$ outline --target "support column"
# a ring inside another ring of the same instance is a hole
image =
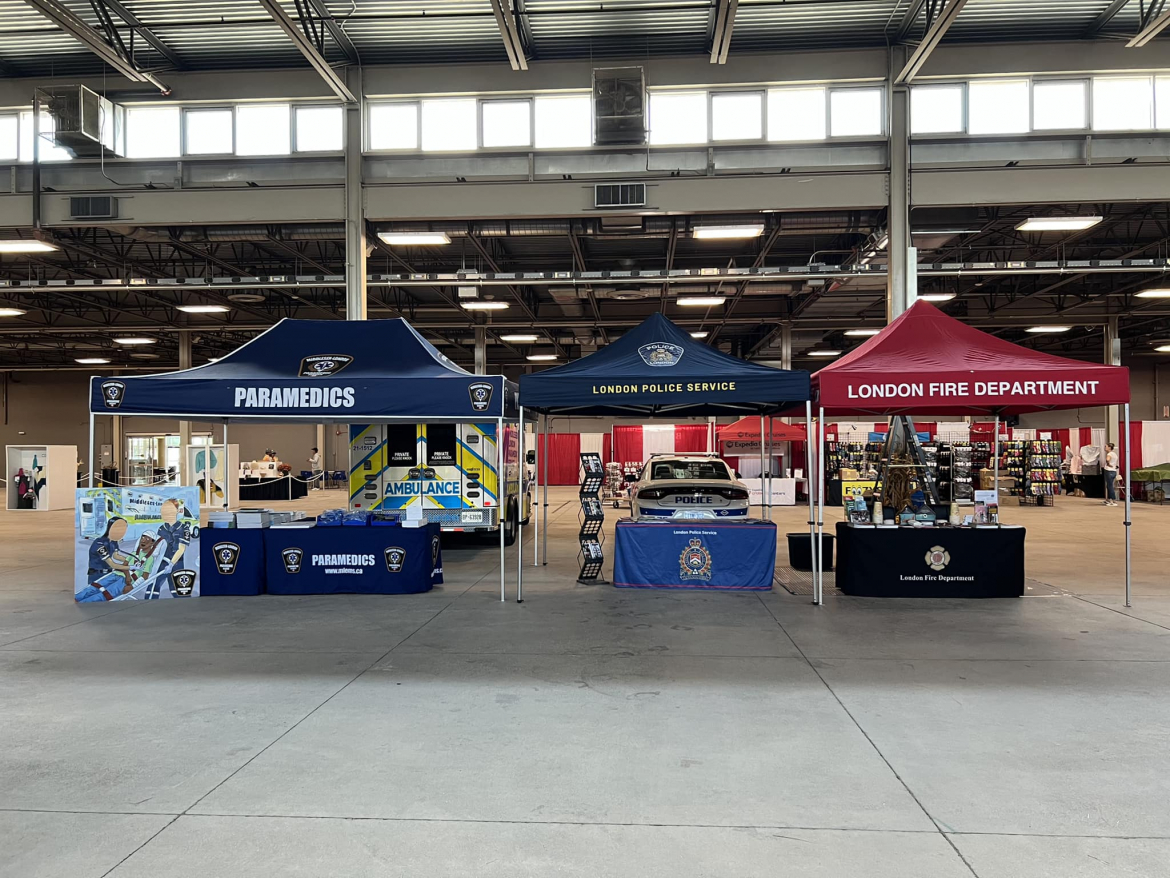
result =
[[[187,447],[191,444],[191,422],[187,420],[179,420],[179,442],[180,446],[179,465],[179,484],[184,487],[195,484],[194,474],[189,471]],[[178,351],[179,369],[184,370],[192,368],[192,334],[188,332],[179,332],[178,337]],[[227,464],[225,460],[225,474],[227,470]]]
[[[792,369],[792,323],[786,321],[781,326],[781,368],[787,370]]]
[[[367,274],[367,244],[362,167],[362,152],[364,144],[364,123],[365,101],[361,69],[358,65],[346,68],[346,84],[358,98],[357,103],[349,105],[345,109],[346,123],[345,158],[346,170],[346,312],[348,320],[364,320],[367,316],[366,280]]]
[[[1104,341],[1103,362],[1108,365],[1121,365],[1120,342],[1118,331],[1118,318],[1114,316],[1109,318],[1104,330]],[[1119,406],[1107,406],[1105,413],[1105,430],[1107,443],[1113,442],[1120,448],[1119,435]]]
[[[913,304],[917,295],[916,268],[917,256],[912,247],[909,218],[910,206],[909,94],[907,85],[894,86],[891,76],[889,119],[889,152],[887,254],[889,267],[887,281],[887,322],[891,322]],[[901,51],[896,50],[891,53],[891,60],[897,68]]]
[[[480,326],[475,326],[474,331],[474,370],[475,374],[483,375],[487,374],[486,330],[486,327]]]

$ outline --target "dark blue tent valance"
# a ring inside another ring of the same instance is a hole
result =
[[[151,375],[91,379],[90,412],[104,414],[322,422],[364,422],[395,419],[491,420],[516,417],[517,385],[500,376],[474,375],[454,364],[402,319],[368,321],[284,320],[217,362],[184,371]]]
[[[593,354],[571,363],[520,378],[520,401],[524,408],[546,413],[628,416],[651,415],[685,417],[689,416],[763,414],[777,412],[810,398],[809,372],[780,370],[732,357],[698,341],[660,314],[654,314],[620,339]]]

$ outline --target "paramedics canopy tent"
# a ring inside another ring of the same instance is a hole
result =
[[[517,385],[500,376],[471,374],[450,361],[401,318],[371,321],[326,321],[285,319],[216,363],[171,373],[91,379],[90,413],[113,415],[157,415],[190,418],[289,420],[316,422],[364,422],[396,419],[473,421],[516,417]]]
[[[725,354],[696,340],[660,314],[654,314],[616,341],[583,359],[521,378],[521,403],[525,408],[545,413],[608,415],[652,415],[676,417],[728,414],[765,414],[809,399],[809,374],[804,371],[786,371],[752,363]]]
[[[1069,359],[1031,350],[983,332],[949,316],[920,299],[885,329],[845,356],[818,371],[812,378],[813,402],[831,416],[922,414],[972,415],[977,414],[1016,414],[1036,411],[1127,404],[1130,399],[1128,368]]]

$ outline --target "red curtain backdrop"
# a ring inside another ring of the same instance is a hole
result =
[[[540,435],[540,453],[538,457],[540,469],[540,478],[544,478],[544,463],[540,456],[547,452],[548,485],[579,485],[580,455],[581,446],[580,435],[576,433],[552,433]]]
[[[614,460],[612,453],[612,447],[611,434],[608,433],[603,434],[602,451],[602,457],[603,463],[608,463]]]
[[[641,425],[623,425],[614,427],[613,432],[614,442],[613,459],[620,463],[642,462],[644,460],[643,453],[643,433]]]
[[[675,426],[675,452],[680,453],[707,452],[708,428],[707,424],[681,424]]]
[[[1141,421],[1130,421],[1130,439],[1132,459],[1131,469],[1137,469],[1143,467],[1143,433]],[[1125,463],[1125,453],[1124,442],[1119,442],[1118,448],[1120,471],[1124,479]],[[1125,429],[1123,421],[1120,428]]]

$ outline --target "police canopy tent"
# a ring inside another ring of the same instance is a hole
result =
[[[809,374],[804,371],[787,371],[741,360],[700,342],[657,312],[613,343],[580,360],[520,378],[521,402],[526,409],[547,413],[629,416],[650,415],[683,417],[694,416],[760,414],[776,412],[809,398]]]
[[[346,422],[404,419],[477,420],[516,417],[517,386],[498,375],[472,375],[448,359],[400,317],[392,320],[354,321],[284,320],[217,362],[182,371],[149,375],[91,379],[91,413],[113,415],[154,415],[211,419],[322,422]]]

